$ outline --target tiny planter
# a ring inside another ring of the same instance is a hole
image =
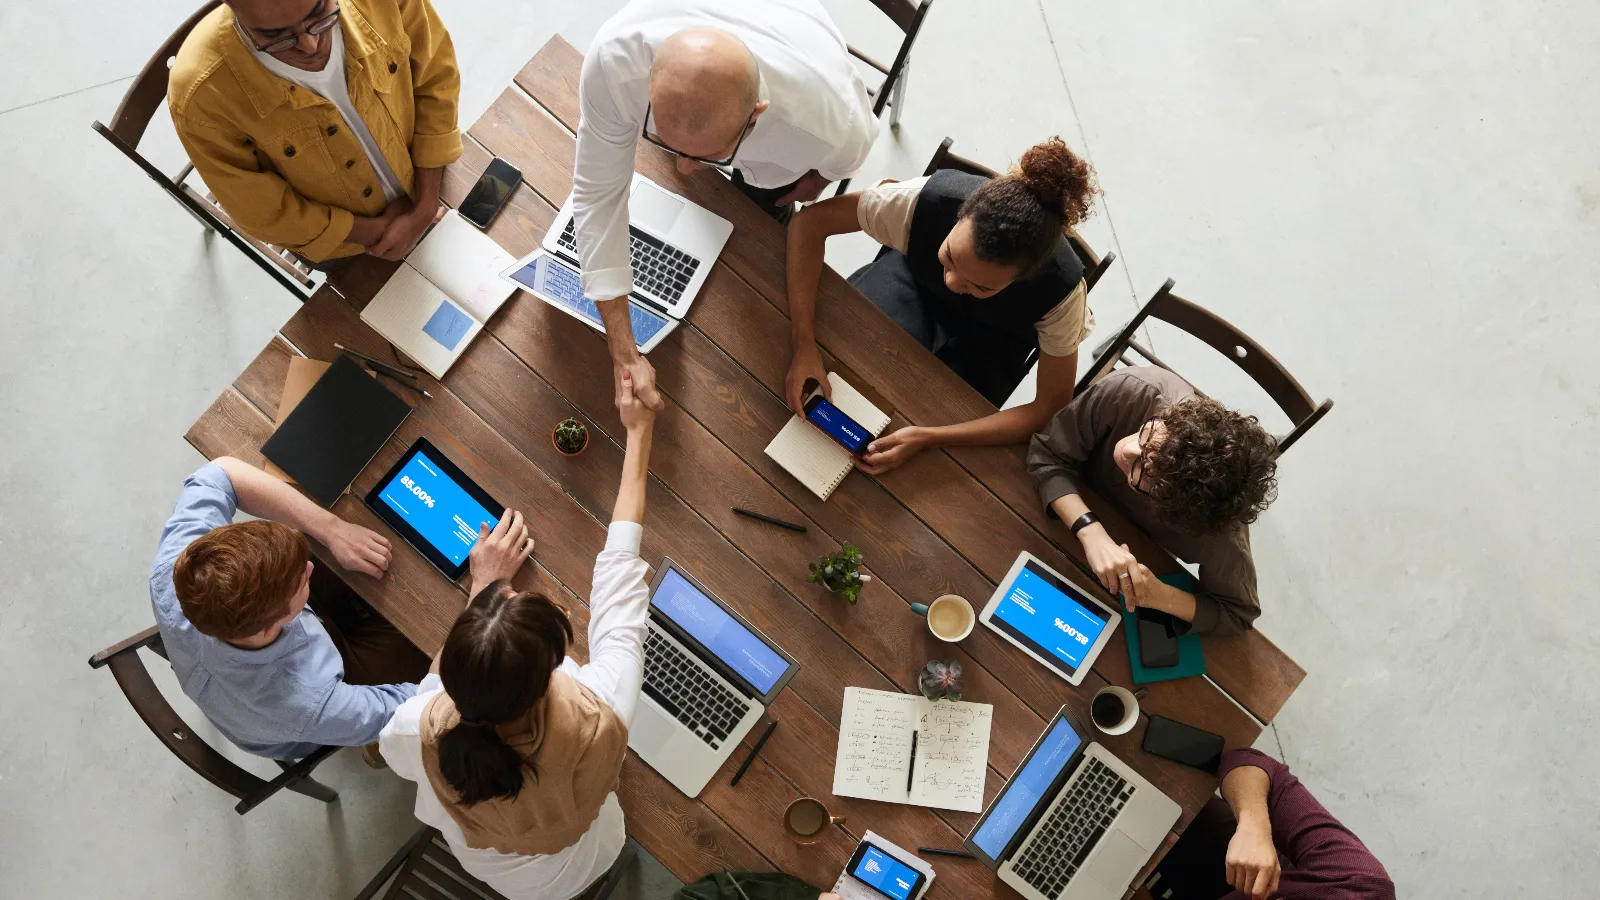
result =
[[[587,445],[589,438],[589,434],[585,425],[576,419],[568,418],[555,426],[552,432],[552,443],[559,452],[566,456],[576,456],[583,452]]]
[[[919,687],[923,695],[931,701],[946,699],[958,701],[962,699],[963,685],[962,666],[954,660],[930,660],[919,675]]]
[[[857,602],[862,586],[871,580],[871,576],[859,572],[862,559],[860,549],[846,542],[839,551],[824,556],[817,562],[809,565],[810,572],[807,581],[811,583],[821,583],[833,594],[853,604]]]

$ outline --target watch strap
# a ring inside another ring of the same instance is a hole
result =
[[[1085,512],[1072,523],[1069,529],[1071,534],[1076,537],[1082,529],[1099,521],[1092,512]]]

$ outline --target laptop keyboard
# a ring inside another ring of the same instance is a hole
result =
[[[637,286],[643,287],[656,297],[673,305],[679,301],[699,265],[699,260],[630,225],[630,251],[632,274]],[[569,219],[557,243],[576,257],[577,249],[574,220]]]
[[[713,749],[718,749],[744,717],[749,707],[748,701],[706,673],[699,662],[651,626],[646,637],[643,692]]]
[[[1078,777],[1025,850],[1017,858],[1012,867],[1015,873],[1049,899],[1058,897],[1134,792],[1134,788],[1113,770],[1097,759],[1088,756],[1083,763]]]

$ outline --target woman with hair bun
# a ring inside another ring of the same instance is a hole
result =
[[[794,217],[787,235],[787,274],[793,355],[786,381],[787,402],[799,414],[809,379],[830,391],[814,334],[815,298],[827,236],[862,231],[884,246],[876,259],[849,278],[863,294],[995,405],[1002,405],[1026,374],[1033,351],[1038,349],[1038,389],[1033,402],[965,423],[933,427],[908,426],[872,442],[858,464],[873,475],[898,466],[925,448],[943,446],[1023,443],[1071,399],[1077,372],[1077,347],[1093,330],[1081,263],[1064,234],[1089,215],[1097,189],[1091,165],[1073,153],[1058,136],[1029,148],[1009,173],[992,179],[950,169],[900,183],[888,179],[866,190],[817,203]]]
[[[627,436],[622,478],[606,543],[596,561],[590,600],[588,663],[581,665],[567,655],[574,636],[566,609],[542,593],[518,590],[510,583],[534,545],[519,513],[509,513],[471,549],[472,598],[455,623],[415,697],[401,705],[379,737],[380,750],[396,774],[418,783],[415,815],[440,831],[465,869],[511,900],[568,900],[584,892],[607,873],[626,843],[624,816],[615,793],[642,684],[648,602],[647,565],[639,556],[654,412],[633,394],[631,376],[623,373],[618,406]]]

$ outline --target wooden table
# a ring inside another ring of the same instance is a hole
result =
[[[934,640],[908,604],[952,592],[982,604],[1022,549],[1065,571],[1083,567],[1080,548],[1060,523],[1045,518],[1017,447],[927,452],[880,480],[853,473],[824,504],[765,456],[761,450],[790,416],[781,396],[789,356],[783,230],[714,172],[680,177],[666,154],[645,143],[638,154],[638,170],[731,220],[736,228],[686,323],[650,355],[668,406],[657,420],[643,553],[652,564],[670,555],[800,660],[802,670],[770,710],[782,723],[737,789],[728,786],[731,765],[691,801],[631,754],[624,767],[620,795],[632,836],[685,882],[715,869],[786,870],[820,886],[829,886],[868,827],[903,845],[958,846],[975,815],[830,796],[837,728],[846,686],[913,692],[926,659],[955,657],[966,667],[966,698],[995,705],[987,796],[991,797],[1063,703],[1087,721],[1087,698],[1105,684],[1131,685],[1125,641],[1118,635],[1076,690],[983,627],[956,648]],[[535,566],[525,567],[519,585],[570,600],[581,635],[594,560],[602,545],[621,467],[623,434],[613,406],[611,368],[602,336],[523,292],[507,303],[441,383],[423,377],[433,399],[408,398],[416,410],[334,510],[342,517],[390,535],[397,552],[383,581],[343,571],[345,579],[425,651],[435,652],[466,599],[357,500],[418,436],[426,436],[501,502],[524,511],[538,540]],[[520,166],[524,180],[489,233],[515,257],[535,249],[571,188],[580,53],[558,36],[541,49],[469,133],[463,158],[446,171],[445,198],[458,204],[493,155]],[[361,257],[309,300],[185,436],[208,459],[227,453],[259,465],[291,355],[333,360],[335,342],[387,359],[391,350],[358,316],[395,265]],[[827,362],[894,412],[894,425],[956,423],[994,409],[832,271],[825,271],[818,300],[818,334]],[[1205,639],[1209,676],[1152,685],[1142,707],[1225,735],[1230,746],[1249,746],[1299,683],[1304,673],[1263,635]],[[1183,806],[1180,831],[1216,788],[1215,778],[1139,751],[1144,722],[1130,734],[1100,740]],[[807,564],[846,541],[860,545],[874,579],[853,607],[806,582]],[[815,846],[799,847],[785,836],[779,816],[790,799],[817,795],[848,821]],[[1015,895],[980,864],[936,859],[935,898]],[[1111,511],[1090,498],[1107,526],[1159,572],[1178,566]],[[573,459],[551,446],[551,427],[569,415],[589,423],[590,447]],[[733,516],[732,505],[758,509],[808,526],[802,535]]]

